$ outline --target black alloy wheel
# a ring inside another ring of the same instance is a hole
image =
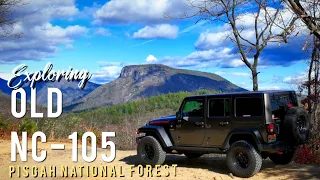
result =
[[[238,165],[243,168],[247,168],[249,164],[249,158],[247,154],[245,153],[247,152],[243,152],[241,151],[237,153],[236,156],[236,160]]]

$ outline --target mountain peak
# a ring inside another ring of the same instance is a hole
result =
[[[213,90],[225,92],[242,91],[244,90],[218,75],[205,72],[173,68],[171,67],[159,64],[148,64],[144,65],[133,65],[124,67],[121,71],[120,77],[111,82],[104,84],[76,102],[70,109],[77,111],[81,111],[90,108],[97,108],[105,106],[110,106],[131,101],[158,95],[183,91],[188,92],[192,92],[198,90]]]
[[[123,67],[120,74],[120,78],[124,78],[131,77],[135,79],[137,79],[140,77],[146,76],[152,74],[156,72],[160,72],[164,71],[168,69],[170,69],[170,67],[160,64],[146,64],[144,65],[132,65]]]

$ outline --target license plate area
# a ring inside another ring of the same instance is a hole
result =
[[[268,141],[269,143],[274,142],[275,142],[277,137],[276,134],[272,134],[274,135],[268,135]]]

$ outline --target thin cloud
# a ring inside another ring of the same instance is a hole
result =
[[[200,26],[201,26],[207,23],[206,21],[202,21],[198,23],[188,27],[182,30],[177,34],[180,35],[181,35],[189,32]],[[158,39],[156,38],[154,39],[153,39],[137,44],[130,47],[132,48],[136,47],[147,44],[156,40]]]
[[[131,48],[137,47],[154,41],[157,39],[151,39],[153,40],[149,40],[135,45],[131,46]]]
[[[207,21],[200,21],[199,23],[195,24],[184,29],[177,34],[183,34],[191,31],[198,27],[203,25],[207,23]]]

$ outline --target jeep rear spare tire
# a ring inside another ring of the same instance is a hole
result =
[[[239,177],[246,178],[251,177],[257,173],[261,168],[262,164],[262,158],[261,156],[255,148],[251,144],[246,141],[241,140],[234,143],[231,146],[227,153],[227,165],[232,174]]]
[[[144,165],[160,165],[164,163],[166,157],[166,153],[162,148],[160,144],[157,139],[152,136],[146,136],[139,140],[138,144],[137,153],[138,156],[141,161]]]
[[[308,140],[309,133],[310,129],[310,124],[308,115],[307,111],[303,108],[295,107],[291,107],[293,108],[288,109],[285,116],[283,121],[284,129],[285,129],[284,133],[286,133],[286,138],[290,144],[297,145],[305,144]]]

